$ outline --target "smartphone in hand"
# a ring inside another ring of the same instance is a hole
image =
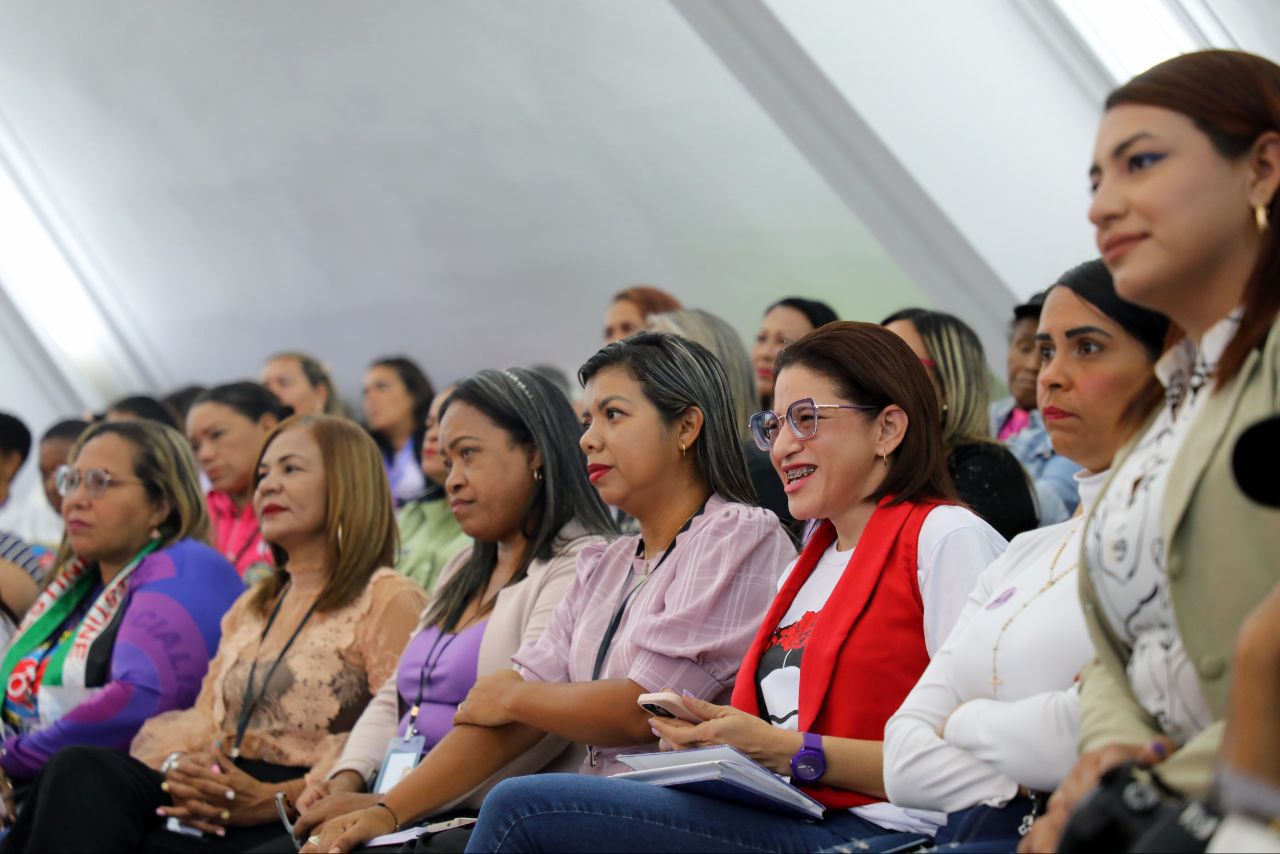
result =
[[[651,714],[660,717],[674,718],[695,724],[703,722],[703,718],[687,708],[681,696],[669,691],[641,694],[637,701],[639,705]]]

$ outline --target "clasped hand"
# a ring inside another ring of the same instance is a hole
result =
[[[660,738],[660,750],[680,750],[718,745],[732,746],[776,773],[790,774],[790,758],[801,747],[801,736],[797,733],[775,727],[757,717],[730,706],[710,703],[686,693],[682,697],[686,708],[705,719],[702,723],[694,724],[674,718],[652,717],[650,723],[654,733]]]
[[[273,789],[237,767],[218,746],[210,750],[186,754],[171,768],[162,786],[173,801],[173,806],[159,808],[156,813],[163,817],[174,817],[207,833],[224,836],[226,826],[243,826],[263,823],[274,817]]]

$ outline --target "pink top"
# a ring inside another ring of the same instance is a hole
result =
[[[629,678],[648,692],[670,688],[716,702],[727,702],[742,659],[772,599],[781,570],[795,557],[795,548],[773,512],[729,502],[714,494],[686,532],[679,535],[667,558],[656,569],[628,603],[601,672],[601,679]],[[589,543],[579,554],[576,575],[540,640],[522,647],[512,659],[525,680],[556,682],[589,682],[602,639],[621,598],[624,582],[630,590],[643,576],[645,560],[636,557],[639,536],[628,536],[609,543]],[[583,762],[582,773],[610,774],[629,769],[614,760],[616,754],[657,750],[654,743],[597,750]]]
[[[234,565],[246,585],[250,585],[270,572],[273,562],[269,548],[262,538],[258,522],[251,503],[247,503],[242,509],[237,509],[231,497],[224,493],[212,491],[207,494],[207,504],[212,524],[212,546]]]
[[[1005,442],[1017,435],[1030,424],[1030,413],[1026,410],[1014,407],[999,432],[998,438],[1001,442]]]

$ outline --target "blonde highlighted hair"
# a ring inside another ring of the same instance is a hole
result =
[[[393,566],[398,549],[398,535],[392,497],[381,453],[371,437],[356,423],[334,415],[295,415],[277,425],[265,439],[254,473],[254,490],[262,478],[258,472],[265,453],[275,439],[286,431],[300,429],[308,431],[319,447],[325,478],[325,550],[328,578],[316,602],[317,612],[335,611],[358,599],[376,568]],[[272,575],[257,585],[252,604],[264,615],[288,581],[288,554],[281,546],[270,544],[276,567]]]
[[[942,412],[942,441],[948,453],[959,446],[979,442],[995,442],[989,427],[990,374],[981,342],[973,329],[956,317],[947,313],[925,310],[906,317],[915,327],[934,362],[934,371]]]

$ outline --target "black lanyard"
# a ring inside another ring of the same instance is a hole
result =
[[[687,531],[696,517],[702,513],[705,508],[705,503],[685,522],[658,561],[635,586],[628,591],[627,586],[631,580],[631,571],[624,579],[620,594],[620,600],[605,631],[596,655],[592,673],[592,681],[599,679],[610,650],[615,635],[623,618],[626,608],[636,592],[652,577],[671,554],[675,551],[679,536]],[[644,544],[642,539],[637,545],[635,557],[642,557],[644,548]]]
[[[257,706],[265,696],[272,676],[283,659],[314,612],[317,604],[313,602],[267,672],[257,696],[253,697],[253,689],[258,662],[256,654],[249,673],[236,730],[235,738],[230,756],[234,760],[238,760],[241,746],[250,720]],[[286,597],[282,594],[271,614],[260,636],[259,643],[259,650],[278,615]]]
[[[427,653],[420,675],[417,694],[416,698],[410,710],[410,721],[406,733],[406,739],[418,734],[417,725],[425,692],[426,685],[437,666],[451,644],[458,635],[457,633],[446,633],[438,629],[438,633]],[[448,639],[440,649],[439,653],[432,657],[441,641],[447,635]]]

